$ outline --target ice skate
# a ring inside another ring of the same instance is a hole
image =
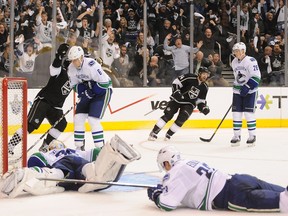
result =
[[[83,142],[82,146],[76,145],[76,150],[85,151],[85,140],[83,140]],[[96,147],[97,147],[97,146],[96,145]]]
[[[164,140],[165,141],[169,141],[171,138],[172,137],[168,134],[166,134]]]
[[[157,138],[157,134],[155,134],[152,130],[151,133],[149,135],[148,140],[151,141],[155,141]]]
[[[240,146],[241,136],[239,135],[240,136],[234,135],[231,140],[230,143],[231,141],[231,146],[234,147]]]
[[[250,147],[255,146],[256,138],[256,137],[254,134],[253,136],[249,136],[249,137],[246,142],[246,144]]]

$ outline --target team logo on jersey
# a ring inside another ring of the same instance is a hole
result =
[[[106,55],[107,57],[111,57],[113,53],[113,50],[108,48],[106,51]]]
[[[200,90],[194,86],[192,86],[190,90],[188,92],[189,98],[192,99],[196,99],[198,96],[200,92]]]
[[[28,60],[27,62],[26,60],[26,63],[25,67],[30,70],[30,68],[31,70],[34,64],[34,61],[32,60]]]
[[[10,102],[10,106],[12,110],[12,113],[16,115],[17,115],[21,112],[21,108],[22,106],[21,102],[18,98],[18,95],[15,94],[14,96],[14,100]]]
[[[68,80],[62,87],[61,89],[62,95],[68,95],[69,94],[71,89],[70,87],[70,83]]]
[[[245,83],[246,81],[246,76],[239,71],[238,70],[237,78],[236,79],[239,84]]]

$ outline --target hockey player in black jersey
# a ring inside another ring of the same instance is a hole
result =
[[[63,116],[63,112],[62,108],[65,100],[71,91],[70,84],[67,72],[67,68],[70,62],[67,61],[65,57],[69,49],[69,45],[63,42],[59,47],[56,53],[55,58],[53,62],[50,66],[50,77],[47,84],[40,91],[36,96],[28,114],[28,134],[32,133],[34,130],[38,129],[42,122],[46,118],[52,126],[57,121]],[[48,150],[48,146],[51,141],[58,138],[63,131],[66,127],[67,123],[65,116],[53,129],[52,127],[44,140],[42,145],[39,150],[45,152]],[[21,128],[15,132],[8,144],[8,152],[12,154],[15,147],[22,139],[23,132]]]
[[[199,71],[197,76],[193,74],[188,74],[182,75],[175,79],[172,84],[172,95],[170,96],[170,100],[167,106],[164,111],[164,115],[160,118],[154,127],[149,136],[148,140],[153,141],[157,139],[157,135],[160,131],[166,124],[166,123],[172,119],[174,115],[178,112],[178,116],[173,124],[166,133],[165,140],[169,140],[173,134],[179,130],[192,113],[196,105],[200,112],[206,115],[210,112],[210,110],[206,102],[206,97],[208,90],[208,86],[206,82],[209,75],[209,70],[205,67],[200,67]]]

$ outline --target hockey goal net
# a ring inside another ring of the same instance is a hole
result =
[[[10,78],[6,77],[4,78],[0,78],[0,143],[0,175],[13,168],[26,166],[27,154],[27,80],[24,78],[20,78],[12,77]],[[11,138],[15,132],[19,129],[23,131],[22,140],[15,146],[14,150],[14,154],[8,154],[8,143]]]

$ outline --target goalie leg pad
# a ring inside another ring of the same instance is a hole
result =
[[[57,186],[57,182],[47,181],[41,181],[36,178],[42,177],[47,178],[64,178],[64,175],[62,171],[58,169],[41,168],[37,167],[29,168],[16,169],[4,175],[2,179],[0,184],[1,192],[5,194],[10,198],[14,198],[26,192],[27,192],[33,195],[42,195],[46,194],[63,192],[65,190],[62,188]]]
[[[112,138],[110,143],[106,143],[100,152],[95,162],[89,163],[85,165],[82,169],[82,173],[86,178],[86,180],[91,181],[105,182],[110,181],[117,181],[122,174],[126,165],[131,162],[140,158],[141,156],[133,147],[124,142],[119,136],[116,135]],[[107,188],[107,185],[88,184],[84,184],[78,191],[84,193],[102,189]]]
[[[119,157],[121,158],[119,162],[123,161],[123,164],[127,164],[135,160],[139,160],[141,158],[141,154],[137,151],[130,145],[128,144],[124,141],[117,135],[116,135],[111,139],[110,143],[111,147],[114,151],[119,153],[118,156]]]

